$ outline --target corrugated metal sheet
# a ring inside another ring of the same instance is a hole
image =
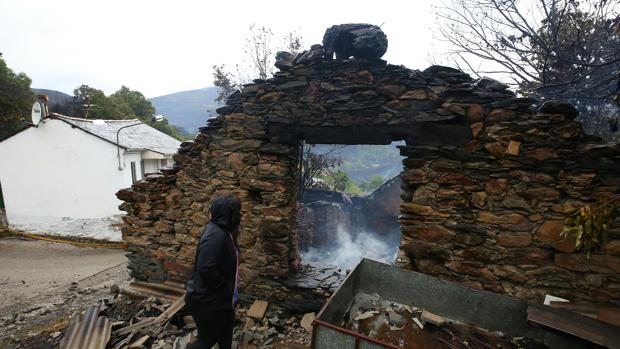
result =
[[[132,282],[122,290],[122,293],[132,296],[148,298],[149,297],[154,297],[164,301],[169,301],[173,302],[183,295],[185,291],[182,284],[167,281],[163,283],[153,283],[139,282]]]
[[[104,349],[110,338],[112,325],[110,320],[103,316],[98,316],[102,306],[98,304],[89,306],[84,314],[80,315],[74,319],[66,331],[60,344],[60,349]]]

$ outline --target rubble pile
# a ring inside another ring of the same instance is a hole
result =
[[[56,349],[64,336],[64,332],[72,320],[86,309],[86,305],[93,304],[101,304],[105,307],[115,303],[120,289],[128,282],[125,266],[121,265],[103,273],[97,274],[70,284],[51,289],[43,294],[34,295],[14,304],[6,306],[0,311],[0,348],[15,349],[21,348],[28,349]]]
[[[197,331],[192,317],[185,310],[180,310],[167,321],[150,325],[128,332],[123,330],[148,319],[158,317],[171,307],[171,303],[152,297],[141,300],[125,296],[103,299],[98,305],[98,315],[111,323],[111,336],[109,335],[106,348],[140,348],[163,349],[184,349],[197,338]],[[252,315],[251,308],[241,306],[236,311],[237,324],[234,330],[233,343],[233,348],[289,348],[297,346],[304,349],[310,345],[311,322],[302,321],[303,316],[291,314],[279,307],[271,306],[262,313]],[[49,333],[49,337],[41,336],[37,332],[38,340],[47,342],[46,348],[73,348],[77,346],[67,346],[67,342],[83,341],[99,336],[98,329],[89,328],[86,333],[70,334],[70,324],[67,328]],[[27,348],[27,346],[17,345],[13,348]],[[65,339],[70,335],[78,338]],[[10,321],[22,321],[22,318]]]
[[[127,214],[122,227],[123,238],[129,245],[130,268],[137,279],[158,282],[170,279],[187,280],[194,256],[195,245],[207,220],[206,208],[215,197],[231,192],[242,200],[242,219],[240,233],[242,291],[251,294],[285,300],[295,291],[281,284],[300,267],[299,240],[296,224],[299,159],[299,142],[334,144],[385,144],[402,139],[407,145],[400,147],[404,167],[400,213],[401,235],[399,265],[472,287],[540,302],[547,292],[569,299],[604,301],[620,298],[620,234],[614,228],[604,249],[588,258],[560,235],[564,215],[577,207],[620,193],[620,147],[604,145],[599,139],[585,135],[571,105],[548,102],[539,109],[540,101],[517,97],[507,85],[487,78],[475,79],[461,71],[436,65],[422,71],[391,65],[380,59],[325,59],[322,45],[314,45],[310,50],[296,55],[279,53],[273,78],[255,81],[234,94],[191,142],[184,142],[175,157],[175,168],[137,183],[117,194]]]
[[[342,323],[342,327],[349,329],[373,339],[402,348],[413,349],[429,348],[434,349],[476,348],[480,347],[489,348],[545,348],[531,340],[520,337],[514,338],[457,323],[412,305],[401,304],[384,299],[377,294],[358,293],[355,297],[351,306]]]
[[[239,309],[237,313],[240,320],[240,325],[235,329],[234,338],[238,343],[239,348],[247,348],[253,345],[257,347],[269,347],[277,344],[284,348],[288,348],[294,345],[305,347],[310,346],[310,335],[312,328],[302,317],[294,315],[288,315],[281,309],[273,307],[261,313],[253,313],[256,302],[249,309],[243,308]]]
[[[36,304],[17,313],[6,314],[0,317],[0,347],[11,349],[49,349],[118,348],[184,349],[197,338],[195,323],[184,307],[184,294],[182,285],[170,283],[154,284],[132,282],[121,287],[116,284],[107,284],[89,288],[75,282],[67,288],[66,300],[54,300],[47,304]],[[310,301],[288,302],[282,306],[264,301],[242,301],[236,308],[236,323],[233,340],[234,348],[242,349],[267,348],[308,348],[310,341],[314,312],[306,314],[305,310],[316,311],[324,304]]]
[[[296,273],[283,282],[284,284],[292,289],[305,289],[310,290],[314,293],[325,298],[329,297],[345,279],[349,271],[340,269],[334,266],[324,266],[302,265]]]

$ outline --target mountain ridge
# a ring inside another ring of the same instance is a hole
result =
[[[215,110],[224,104],[214,101],[218,94],[218,88],[210,86],[198,89],[181,91],[157,97],[148,98],[156,109],[156,114],[160,114],[167,118],[169,123],[182,128],[189,133],[197,133],[199,127],[206,125],[206,120],[215,114]]]

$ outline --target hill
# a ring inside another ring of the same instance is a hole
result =
[[[150,98],[148,98],[156,109],[156,114],[164,115],[167,119],[169,123],[182,128],[191,134],[195,134],[198,130],[198,128],[205,125],[208,118],[215,113],[215,109],[222,105],[214,101],[218,93],[216,87],[208,87],[206,88],[178,92],[162,96]]]
[[[340,159],[341,163],[336,169],[346,172],[353,181],[359,184],[370,179],[373,176],[380,176],[387,180],[399,174],[403,169],[402,158],[397,147],[405,142],[399,141],[388,145],[322,145],[324,144],[315,145],[311,151],[317,154],[327,154],[331,157]]]
[[[48,104],[50,108],[57,104],[62,104],[67,101],[72,100],[73,96],[59,91],[46,89],[32,88],[30,89],[37,95],[47,95],[49,99]]]

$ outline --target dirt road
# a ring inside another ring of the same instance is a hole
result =
[[[126,262],[125,251],[121,250],[107,249],[81,248],[66,244],[54,243],[43,241],[29,241],[13,238],[0,239],[0,314],[5,306],[17,303],[26,298],[45,293],[54,287],[66,285],[75,282],[102,271]]]
[[[68,324],[71,318],[91,304],[114,297],[113,286],[124,287],[130,280],[127,270],[127,261],[122,250],[85,248],[64,244],[39,241],[28,241],[15,238],[1,238],[0,243],[0,348],[10,348],[49,349],[55,347],[54,340]]]

